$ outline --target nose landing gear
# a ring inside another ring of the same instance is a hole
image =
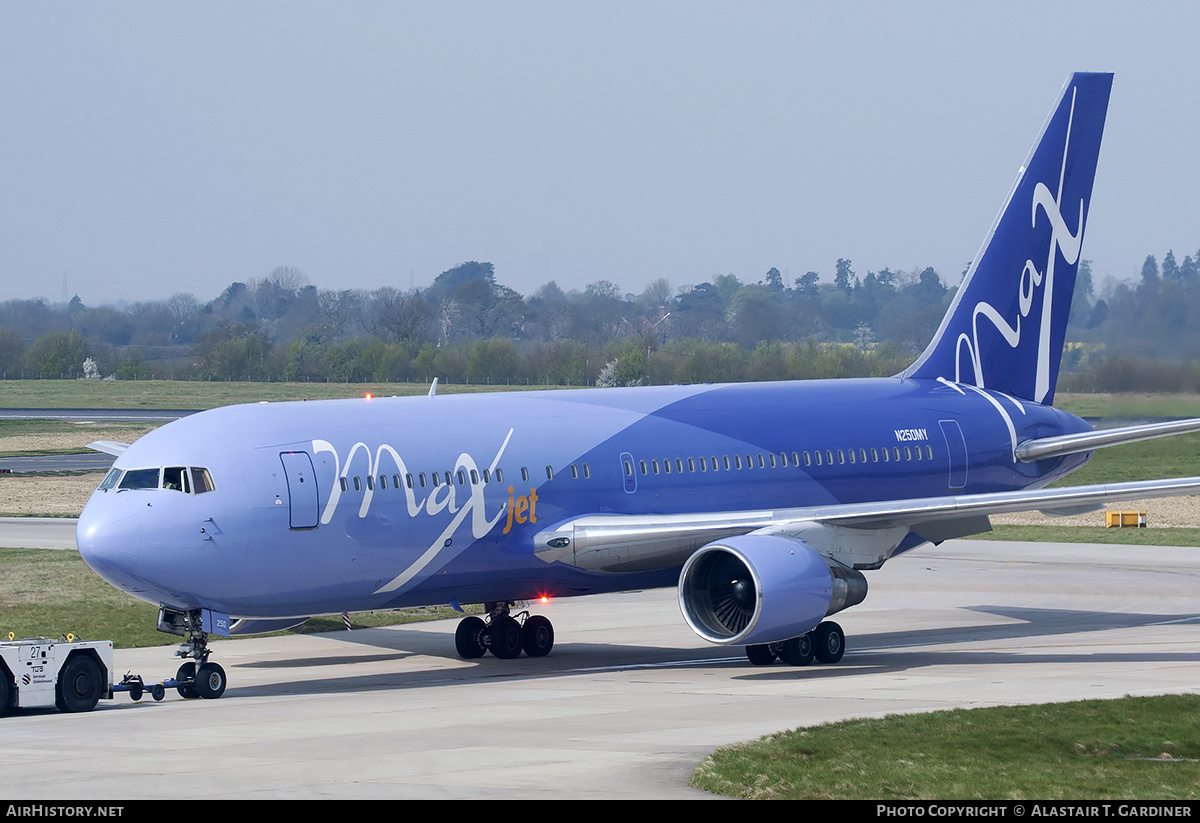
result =
[[[216,699],[222,696],[227,684],[225,671],[220,665],[208,660],[211,651],[207,645],[208,634],[204,630],[202,610],[191,610],[187,612],[175,612],[160,608],[158,630],[185,636],[186,640],[176,649],[175,656],[187,659],[178,669],[175,679],[175,687],[182,698],[193,698]]]

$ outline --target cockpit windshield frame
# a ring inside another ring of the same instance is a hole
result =
[[[215,485],[208,469],[203,467],[170,466],[164,468],[110,469],[97,490],[107,491],[115,489],[119,491],[136,490],[165,490],[178,491],[189,495],[200,494],[215,490]]]

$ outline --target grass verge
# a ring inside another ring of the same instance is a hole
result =
[[[1051,487],[1059,487],[1163,478],[1195,476],[1200,473],[1200,433],[1156,439],[1101,449],[1084,465],[1064,478],[1053,483]]]
[[[742,798],[914,800],[988,799],[999,800],[1197,799],[1200,790],[1200,695],[1176,695],[1018,707],[999,707],[846,721],[783,733],[717,750],[697,765],[690,784],[713,793]]]
[[[430,386],[426,383],[230,383],[197,380],[4,380],[4,401],[0,405],[8,408],[63,409],[209,409],[234,403],[255,403],[259,401],[318,400],[340,397],[361,397],[369,392],[378,397],[424,395]],[[1083,417],[1113,417],[1124,420],[1157,419],[1200,416],[1200,394],[1147,394],[1057,394],[1054,406]],[[529,389],[563,389],[567,386],[523,386],[452,385],[438,384],[438,394],[483,391],[519,391]]]
[[[7,408],[156,409],[208,409],[232,404],[272,401],[360,398],[369,393],[377,397],[425,395],[429,389],[429,383],[279,383],[151,380],[139,381],[50,380],[10,380],[1,382],[4,398],[0,405]],[[504,390],[517,391],[564,387],[529,386],[521,385],[501,386],[449,384],[439,383],[438,394],[472,393]]]
[[[180,638],[156,631],[157,607],[134,598],[111,586],[93,573],[77,552],[36,549],[0,548],[0,636],[6,637],[10,631],[17,637],[57,637],[70,633],[79,638],[112,640],[117,648],[175,645]],[[447,618],[458,615],[449,607],[437,607],[351,614],[351,628],[365,628]],[[341,617],[315,617],[292,632],[305,633],[345,630]]]
[[[1148,418],[1159,419],[1200,417],[1200,394],[1190,393],[1126,393],[1122,394],[1102,393],[1062,393],[1055,396],[1055,406],[1078,416],[1089,418],[1113,418],[1131,420]]]
[[[369,392],[376,396],[421,395],[428,391],[428,383],[274,383],[156,380],[134,381],[39,380],[7,380],[2,382],[4,399],[0,405],[13,408],[106,408],[205,409],[235,403],[307,399],[356,398]],[[1200,395],[1183,393],[1171,394],[1136,393],[1120,394],[1084,394],[1058,393],[1055,400],[1057,407],[1077,415],[1090,418],[1153,419],[1200,417]],[[505,390],[519,390],[569,387],[460,385],[440,383],[438,394]]]

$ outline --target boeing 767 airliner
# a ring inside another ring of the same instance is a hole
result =
[[[546,655],[555,641],[549,620],[513,609],[518,601],[677,585],[682,616],[696,633],[713,643],[745,646],[750,662],[836,663],[846,638],[828,617],[865,599],[866,572],[919,545],[986,531],[993,513],[1035,509],[1059,514],[1098,508],[1109,500],[1200,493],[1200,477],[1056,489],[1044,487],[1086,462],[1095,448],[1200,429],[1200,420],[1100,431],[1051,406],[1112,81],[1111,75],[1080,73],[1069,78],[931,344],[908,369],[892,378],[577,390],[254,404],[214,409],[170,423],[129,445],[99,444],[119,455],[78,521],[77,543],[86,563],[111,584],[160,607],[159,628],[183,636],[178,688],[185,696],[220,697],[227,677],[210,656],[209,635],[293,624],[313,615],[435,604],[485,603],[485,616],[463,618],[455,638],[462,657]]]

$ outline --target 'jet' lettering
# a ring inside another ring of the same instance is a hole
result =
[[[522,524],[527,523],[536,523],[536,504],[538,499],[535,488],[531,488],[528,496],[515,496],[514,487],[510,485],[508,491],[507,521],[502,531],[503,535],[509,533],[514,522]]]

